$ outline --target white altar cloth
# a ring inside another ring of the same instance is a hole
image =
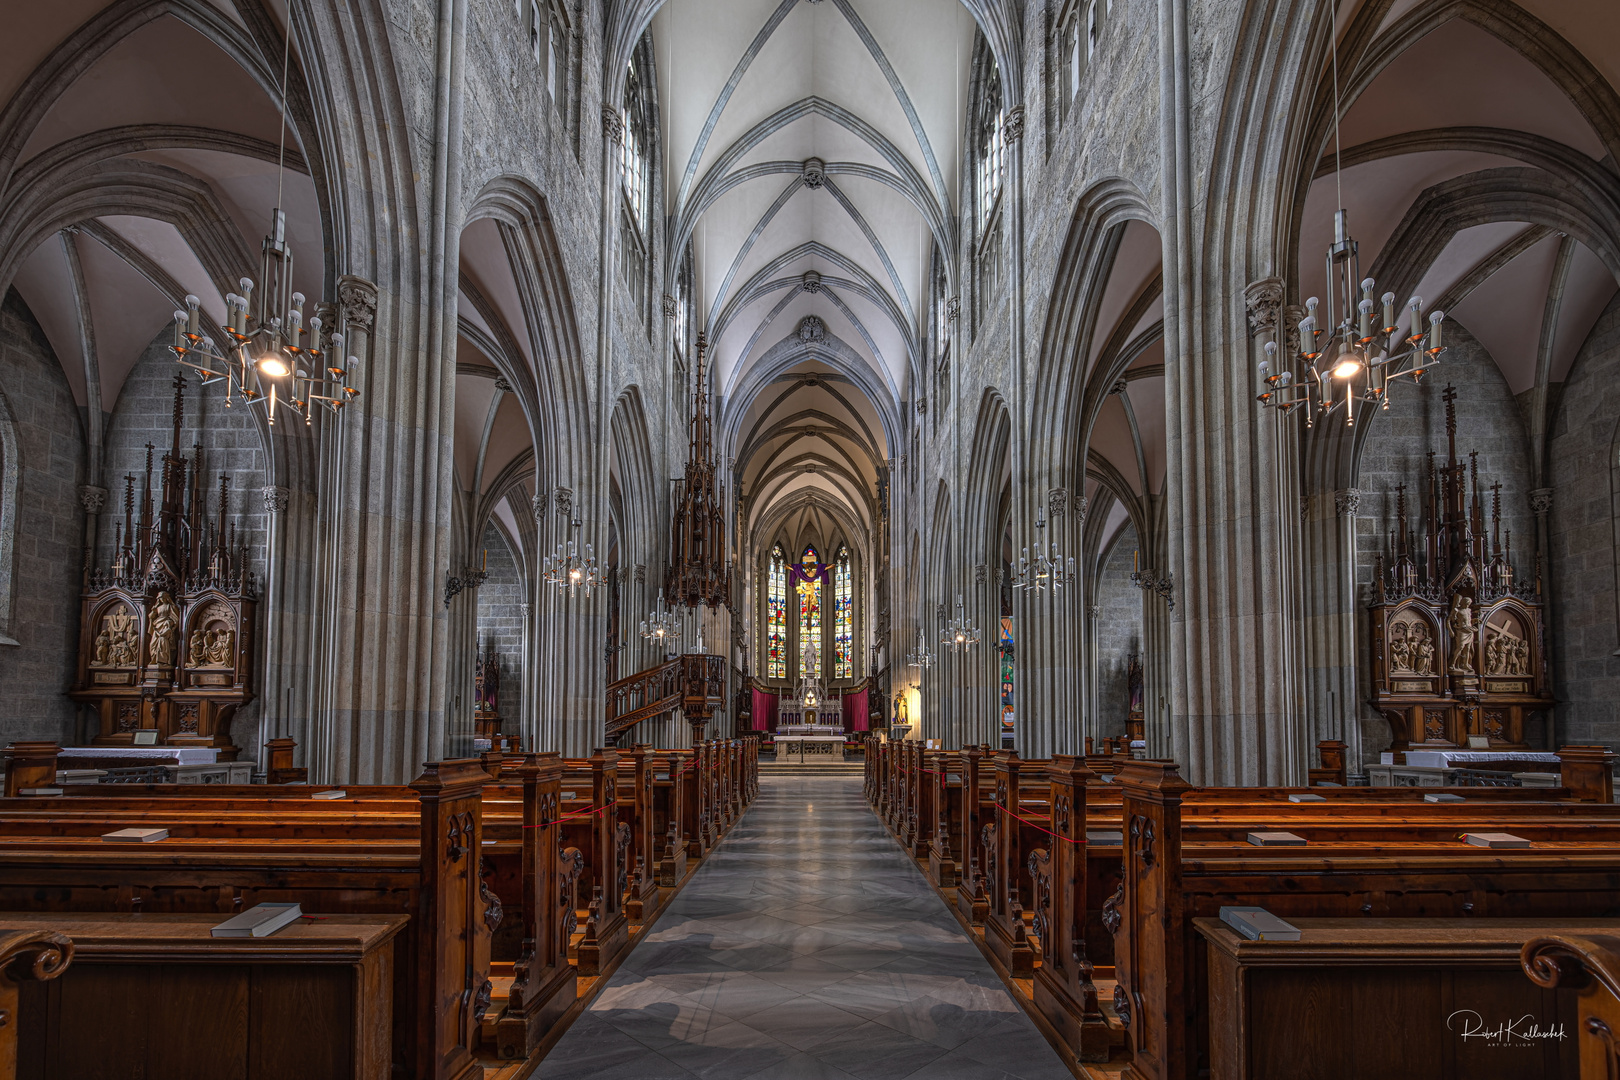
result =
[[[125,746],[91,746],[63,748],[58,756],[59,762],[75,759],[129,759],[131,767],[138,767],[141,763],[190,765],[213,764],[217,761],[218,749],[210,747]]]

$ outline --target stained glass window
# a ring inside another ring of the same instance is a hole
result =
[[[841,547],[833,571],[833,594],[835,606],[834,621],[834,679],[852,679],[854,675],[853,652],[853,600],[852,577],[849,550]]]
[[[788,645],[786,607],[786,590],[787,569],[785,552],[779,544],[772,549],[768,578],[766,624],[766,678],[787,678],[787,659]]]
[[[814,547],[807,547],[801,557],[800,572],[803,578],[797,588],[800,595],[800,637],[801,679],[819,678],[821,672],[822,590],[819,556]]]

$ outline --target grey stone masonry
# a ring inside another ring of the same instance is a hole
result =
[[[477,591],[477,641],[482,648],[493,644],[500,661],[501,682],[498,703],[504,720],[503,731],[516,732],[521,707],[523,657],[524,591],[512,553],[500,531],[493,524],[485,528],[481,543],[488,556],[486,581]]]
[[[1097,729],[1104,737],[1125,735],[1129,701],[1127,673],[1130,655],[1143,653],[1142,608],[1144,593],[1131,583],[1132,553],[1139,547],[1135,528],[1126,525],[1105,560],[1096,587],[1097,618],[1094,623],[1098,680],[1096,698],[1098,705]],[[1155,594],[1150,602],[1163,603]]]
[[[78,628],[78,597],[81,577],[83,516],[77,489],[84,475],[82,422],[63,372],[38,323],[15,290],[8,290],[0,314],[0,421],[11,424],[16,460],[0,462],[7,472],[17,469],[10,563],[0,569],[10,580],[10,608],[5,634],[17,643],[0,645],[0,681],[7,688],[0,703],[0,745],[27,739],[75,740],[75,705],[64,695],[72,683]]]
[[[1616,581],[1620,573],[1620,391],[1620,300],[1617,296],[1603,313],[1573,363],[1551,430],[1552,500],[1549,528],[1550,572],[1555,600],[1552,619],[1555,690],[1561,700],[1557,713],[1557,738],[1566,743],[1620,743],[1620,602]]]

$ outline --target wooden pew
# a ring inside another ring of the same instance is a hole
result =
[[[1620,1075],[1620,932],[1596,933],[1574,933],[1566,928],[1525,942],[1519,957],[1523,970],[1536,985],[1546,988],[1577,991],[1577,1018],[1573,1029],[1581,1080],[1607,1080]]]
[[[560,828],[564,842],[582,851],[584,863],[580,886],[581,898],[588,897],[583,936],[575,949],[580,976],[598,976],[629,947],[629,928],[623,901],[629,885],[629,859],[632,840],[631,825],[620,820],[617,812],[619,752],[611,749],[597,749],[589,759],[564,761],[564,814]]]
[[[1317,804],[1310,804],[1322,818],[1307,848],[1264,848],[1225,842],[1186,844],[1183,818],[1189,790],[1173,763],[1132,761],[1121,771],[1125,831],[1123,884],[1117,906],[1104,915],[1117,930],[1115,1010],[1129,1031],[1132,1051],[1131,1076],[1156,1080],[1194,1076],[1208,1061],[1208,999],[1193,919],[1216,916],[1222,905],[1255,903],[1284,918],[1434,918],[1447,921],[1473,917],[1596,917],[1610,912],[1620,881],[1620,841],[1542,840],[1529,849],[1473,849],[1456,840],[1361,841],[1331,838],[1332,823]],[[1502,825],[1489,801],[1480,800],[1472,821],[1452,817],[1447,826],[1479,830]],[[1590,827],[1599,834],[1612,827],[1613,815],[1599,814]],[[1414,822],[1437,806],[1414,807]],[[1288,832],[1309,828],[1302,819],[1289,822]],[[1523,819],[1504,822],[1509,830],[1526,828]]]
[[[116,825],[165,824],[173,838],[153,845],[113,845],[100,840],[95,815],[109,796],[39,800],[8,800],[0,809],[6,835],[0,838],[0,908],[29,911],[209,912],[223,918],[261,901],[298,900],[310,914],[408,914],[412,923],[399,938],[394,1009],[393,1063],[408,1075],[440,1080],[477,1077],[478,1018],[488,1001],[490,916],[480,871],[483,771],[476,760],[430,763],[415,783],[374,799],[376,814],[300,799],[261,799],[273,812],[203,806],[201,821],[179,796],[174,804],[124,793],[125,809],[110,821]],[[244,802],[216,795],[210,802]]]
[[[393,1069],[390,1045],[394,950],[392,940],[409,921],[402,915],[332,915],[296,922],[267,938],[213,938],[210,932],[218,913],[145,914],[0,913],[0,936],[58,926],[73,941],[73,967],[47,986],[24,986],[19,1012],[33,1020],[19,1042],[18,1075],[23,1078],[236,1076],[252,1080],[299,1076],[387,1080]]]
[[[57,978],[67,970],[74,956],[73,941],[58,930],[46,927],[28,927],[0,932],[0,1080],[15,1080],[18,1076],[19,1043],[23,1018],[20,1006],[22,984],[32,981],[42,982]]]

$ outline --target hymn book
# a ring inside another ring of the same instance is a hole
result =
[[[342,789],[327,789],[311,793],[310,799],[328,800],[341,799],[346,798],[347,794],[346,790]]]
[[[1532,845],[1529,840],[1512,834],[1499,832],[1488,832],[1474,833],[1464,833],[1462,838],[1470,845],[1491,848],[1528,848]]]
[[[267,937],[302,917],[301,907],[298,902],[265,902],[257,905],[213,927],[211,933],[213,937]]]
[[[1297,941],[1301,939],[1301,930],[1263,908],[1254,906],[1222,906],[1219,912],[1220,920],[1248,940],[1271,941]]]
[[[103,834],[101,838],[106,842],[143,843],[160,841],[168,838],[168,831],[164,828],[126,828]]]
[[[1289,832],[1251,832],[1247,834],[1247,843],[1257,846],[1305,846],[1307,842],[1305,838]]]

